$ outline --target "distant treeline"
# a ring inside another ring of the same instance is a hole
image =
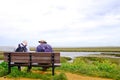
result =
[[[120,52],[120,47],[53,47],[53,50],[56,52]],[[31,52],[32,51],[35,51],[35,47],[30,47]]]

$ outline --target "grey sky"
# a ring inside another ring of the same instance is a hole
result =
[[[14,46],[16,45],[23,40],[27,40],[30,46],[37,46],[38,44],[38,40],[44,39],[45,40],[54,47],[70,47],[99,46],[120,46],[120,34],[119,36],[120,28],[120,0],[1,0],[0,3],[0,30],[1,34],[0,35],[1,39],[0,40],[0,46]]]

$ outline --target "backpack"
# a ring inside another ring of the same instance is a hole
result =
[[[46,44],[45,44],[44,48],[45,52],[53,52],[52,47],[50,45]]]
[[[27,50],[28,49],[24,46],[21,46],[20,43],[15,51],[16,52],[26,52]]]

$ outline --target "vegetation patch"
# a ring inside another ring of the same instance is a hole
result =
[[[118,64],[116,59],[116,62],[110,62],[114,59],[106,58],[92,57],[76,57],[78,58],[74,59],[73,63],[62,63],[62,67],[61,65],[60,70],[68,71],[74,73],[86,75],[93,76],[101,77],[110,78],[117,80],[119,80],[120,76],[120,66],[118,61]]]
[[[103,52],[105,53],[101,53],[101,55],[109,55],[117,57],[120,57],[120,52]]]
[[[46,72],[45,70],[46,73],[45,74],[34,72],[30,71],[32,72],[27,72],[27,67],[23,68],[25,67],[23,67],[22,71],[20,71],[16,68],[18,67],[12,67],[12,70],[10,74],[7,74],[8,70],[7,67],[8,69],[8,64],[6,62],[2,62],[0,65],[0,77],[3,77],[4,76],[8,78],[23,78],[21,77],[26,78],[36,79],[49,80],[67,80],[67,78],[65,74],[63,73],[55,74],[53,77],[52,75],[50,71],[51,71],[51,67],[49,72],[49,68]],[[33,69],[33,71],[37,69],[37,71],[42,71],[41,68],[33,67],[32,71]]]
[[[73,59],[69,57],[61,57],[60,61],[61,59],[61,63],[65,63]]]
[[[3,60],[3,53],[4,52],[0,51],[0,60]]]
[[[120,52],[120,47],[55,47],[52,49],[56,52]],[[30,47],[31,52],[32,51],[35,51],[35,47]]]
[[[39,71],[41,71],[42,68],[38,67],[33,67],[31,72],[28,73],[26,70],[27,70],[27,67],[23,68],[22,71],[20,71],[16,68],[18,67],[12,67],[12,71],[11,73],[7,75],[7,69],[8,71],[7,67],[8,69],[7,63],[3,62],[0,65],[0,77],[5,76],[9,78],[21,78],[21,77],[34,79],[51,80],[67,80],[67,78],[64,72],[69,72],[79,74],[93,76],[108,78],[114,79],[115,80],[119,80],[120,78],[120,63],[116,61],[120,60],[119,59],[115,60],[111,58],[107,58],[95,57],[78,57],[73,60],[74,61],[70,63],[67,61],[71,60],[67,57],[66,59],[66,57],[62,57],[61,59],[61,63],[62,63],[61,67],[58,67],[54,70],[59,70],[63,72],[58,74],[55,73],[55,76],[52,76],[51,72],[51,68],[44,72],[44,73]],[[39,72],[37,72],[38,70]]]

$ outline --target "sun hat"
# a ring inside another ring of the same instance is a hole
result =
[[[46,41],[44,40],[41,40],[37,42],[41,43],[46,43]]]

